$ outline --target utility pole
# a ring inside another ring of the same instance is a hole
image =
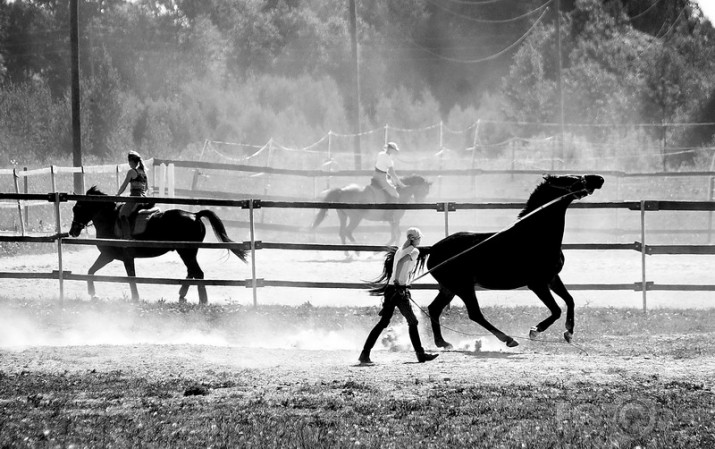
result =
[[[79,22],[78,18],[79,12],[78,0],[70,0],[70,34],[71,56],[71,91],[73,152],[73,167],[82,167],[81,131],[80,116],[80,96],[79,51]],[[83,190],[82,173],[74,173],[74,192],[78,194],[84,194]]]
[[[561,161],[565,161],[564,144],[564,98],[562,84],[562,57],[561,38],[560,15],[560,0],[554,0],[555,16],[555,30],[557,46],[557,59],[558,63],[557,84],[557,88],[559,99],[559,151],[559,157]],[[552,157],[552,170],[554,162]]]
[[[360,87],[359,64],[359,58],[357,36],[357,23],[356,0],[349,0],[349,16],[351,40],[354,79],[354,84],[353,103],[350,108],[352,117],[354,138],[354,162],[356,171],[361,169],[361,155],[360,134],[361,130],[360,123]]]

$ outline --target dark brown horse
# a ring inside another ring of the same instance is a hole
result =
[[[461,232],[453,234],[428,247],[420,247],[419,267],[426,266],[439,285],[439,293],[428,307],[428,312],[431,319],[435,342],[438,347],[449,348],[453,346],[443,339],[439,319],[441,313],[457,294],[463,301],[470,318],[492,333],[509,347],[518,346],[517,342],[491,324],[482,314],[475,292],[475,286],[493,290],[508,290],[526,286],[535,293],[552,313],[530,330],[530,337],[535,338],[561,316],[561,310],[552,295],[552,291],[565,301],[567,308],[564,338],[570,342],[574,331],[574,301],[559,276],[565,260],[561,247],[565,226],[565,212],[574,199],[581,199],[603,186],[604,179],[599,175],[569,176],[545,176],[543,182],[533,191],[515,224],[506,230],[496,233],[481,233]],[[391,277],[394,248],[386,257],[382,276],[375,282],[382,282]],[[372,294],[381,294],[386,285],[382,284],[373,289]]]
[[[382,209],[338,209],[337,213],[340,223],[339,234],[342,244],[346,244],[346,239],[355,244],[353,233],[362,220],[382,221],[390,223],[391,236],[387,244],[395,244],[400,237],[399,223],[406,210]],[[386,203],[391,202],[391,197],[378,187],[373,185],[361,186],[353,184],[340,188],[335,188],[328,191],[323,200],[327,202],[337,202],[367,204]],[[431,183],[421,176],[412,175],[400,179],[405,186],[397,188],[400,203],[417,202],[423,202],[429,192]],[[319,211],[314,220],[312,227],[314,229],[323,221],[329,209],[325,208]]]
[[[207,218],[220,242],[233,242],[227,235],[223,222],[213,211],[204,210],[194,213],[176,209],[170,209],[153,215],[148,219],[145,231],[134,238],[138,240],[202,242],[206,234],[206,228],[201,219]],[[152,258],[176,250],[187,268],[187,279],[204,279],[204,274],[197,261],[198,248],[163,248],[107,246],[98,245],[100,254],[87,273],[93,275],[100,269],[114,260],[122,261],[129,277],[136,276],[134,258]],[[90,222],[94,223],[97,238],[108,239],[118,239],[116,225],[120,206],[114,202],[81,200],[73,206],[73,220],[69,234],[75,238]],[[205,305],[208,301],[205,285],[198,285],[199,302]],[[135,282],[129,281],[133,300],[139,300],[139,295]],[[183,302],[190,285],[186,283],[180,287],[179,300]],[[246,262],[246,252],[236,247],[230,250],[242,260]],[[107,196],[93,186],[87,191],[86,195]],[[95,289],[93,281],[88,281],[88,291],[91,296],[95,297]]]

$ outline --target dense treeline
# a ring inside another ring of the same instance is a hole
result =
[[[300,146],[324,135],[329,130],[346,133],[353,130],[349,112],[355,86],[347,0],[80,0],[80,41],[82,134],[85,159],[115,159],[128,148],[162,157],[196,149],[206,139],[262,144],[271,137]],[[477,121],[559,123],[559,103],[555,0],[497,0],[488,2],[463,0],[357,0],[361,121],[363,130],[389,124],[409,129],[442,120],[454,129],[464,129]],[[715,30],[691,0],[561,0],[561,53],[564,114],[568,133],[598,141],[614,133],[637,134],[639,139],[666,140],[671,147],[711,145],[713,129],[700,126],[638,127],[634,125],[713,121]],[[62,160],[71,156],[69,34],[69,0],[0,0],[0,166]],[[479,138],[496,141],[508,135],[554,135],[554,125],[528,126],[493,124]],[[704,153],[675,152],[674,164],[702,162]],[[586,127],[582,124],[610,124],[614,127]]]

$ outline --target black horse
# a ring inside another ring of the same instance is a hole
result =
[[[401,219],[405,214],[405,210],[363,209],[338,209],[337,212],[340,222],[339,234],[343,245],[348,238],[353,244],[355,240],[352,233],[363,219],[374,221],[384,221],[390,224],[391,237],[387,244],[395,244],[400,236],[399,224]],[[390,202],[391,198],[380,187],[372,185],[361,186],[354,184],[339,188],[335,188],[328,191],[323,200],[327,202],[337,202],[370,204]],[[422,202],[429,193],[431,183],[418,174],[400,178],[405,187],[398,187],[399,202],[406,203],[413,201]],[[329,209],[324,208],[319,211],[314,220],[312,227],[314,229],[323,221]]]
[[[213,211],[204,210],[194,213],[176,209],[171,209],[154,214],[148,218],[145,231],[134,238],[138,240],[202,242],[206,234],[206,228],[201,219],[205,217],[208,219],[218,239],[223,242],[233,242],[227,235],[223,222]],[[204,279],[204,274],[197,261],[198,248],[175,248],[129,247],[97,245],[100,254],[87,273],[93,275],[113,260],[119,260],[123,262],[128,276],[135,277],[135,258],[150,258],[159,256],[175,249],[187,268],[187,279]],[[110,239],[121,238],[117,232],[117,219],[120,205],[113,202],[80,200],[73,206],[73,220],[69,234],[75,238],[90,222],[94,223],[97,238]],[[205,285],[198,285],[200,304],[206,304],[208,300]],[[231,248],[232,252],[242,260],[246,262],[246,251],[236,248]],[[129,281],[133,300],[139,300],[139,295],[135,282]],[[179,299],[183,303],[190,284],[185,284],[180,287]],[[87,195],[107,196],[94,186],[87,191]],[[95,297],[94,283],[90,280],[87,285],[90,296]]]
[[[557,320],[562,312],[552,295],[551,290],[563,299],[567,307],[564,337],[570,343],[574,330],[574,300],[565,287],[559,276],[565,260],[561,247],[565,226],[565,212],[574,199],[581,199],[603,186],[604,179],[599,175],[569,176],[545,176],[543,182],[533,191],[515,224],[506,230],[496,233],[481,233],[461,232],[450,235],[430,247],[420,247],[418,269],[426,266],[439,285],[439,293],[428,307],[436,346],[451,349],[451,344],[443,339],[439,319],[441,313],[456,295],[462,299],[467,309],[469,317],[492,333],[509,347],[518,346],[517,342],[488,322],[481,312],[475,292],[475,286],[493,290],[509,290],[525,286],[532,290],[550,310],[551,315],[530,330],[530,337],[535,338]],[[382,275],[376,282],[385,281],[392,273],[394,247],[386,257]],[[371,289],[372,294],[379,294],[386,288],[384,284]]]

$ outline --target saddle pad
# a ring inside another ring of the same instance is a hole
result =
[[[148,222],[152,217],[160,212],[160,208],[155,206],[149,209],[142,209],[138,211],[135,220],[132,235],[138,235],[145,232]]]

